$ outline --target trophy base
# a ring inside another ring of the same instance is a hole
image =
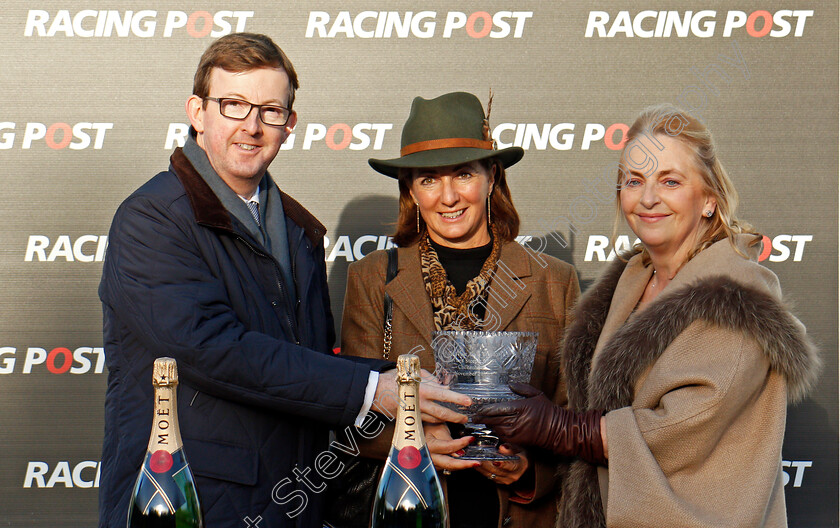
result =
[[[472,436],[475,438],[474,442],[464,448],[464,454],[458,458],[462,460],[493,461],[519,460],[517,455],[504,455],[497,449],[500,443],[500,439],[492,433],[492,431],[482,424],[467,423],[463,425],[463,430],[460,436]]]
[[[465,454],[457,458],[460,460],[493,461],[499,461],[518,460],[518,456],[512,455],[504,455],[500,453],[496,447],[484,446],[467,446],[464,450]]]

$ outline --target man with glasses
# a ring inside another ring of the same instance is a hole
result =
[[[321,527],[323,492],[343,466],[327,454],[328,429],[360,424],[371,405],[394,414],[397,400],[385,396],[397,387],[392,370],[379,375],[387,362],[339,359],[330,353],[335,339],[327,289],[322,224],[303,207],[279,189],[267,169],[297,122],[293,104],[298,82],[294,67],[279,47],[267,36],[243,33],[225,36],[212,44],[201,58],[186,109],[192,127],[185,145],[171,154],[170,167],[139,188],[119,207],[112,224],[99,294],[103,303],[105,350],[109,372],[100,485],[100,527],[124,526],[133,483],[141,467],[152,423],[151,365],[156,357],[169,356],[177,359],[180,379],[178,410],[185,451],[194,474],[206,526]],[[466,420],[462,416],[430,402],[431,398],[465,404],[470,400],[426,382],[421,407],[439,419]],[[340,442],[354,446],[359,433],[350,428],[339,431]]]

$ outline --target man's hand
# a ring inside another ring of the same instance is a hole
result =
[[[436,381],[433,375],[426,370],[422,370],[419,394],[421,415],[424,422],[438,423],[442,422],[465,423],[468,417],[434,402],[447,402],[466,407],[471,404],[471,399],[467,396],[450,390]],[[395,416],[399,405],[398,386],[396,379],[396,369],[391,369],[380,374],[372,407],[375,411]]]
[[[465,448],[473,439],[470,435],[456,440],[452,439],[448,426],[444,424],[440,424],[424,423],[424,431],[428,448],[434,464],[437,469],[442,470],[454,471],[476,467],[481,463],[473,460],[458,460],[458,452]]]

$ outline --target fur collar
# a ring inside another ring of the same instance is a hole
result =
[[[574,322],[567,332],[563,353],[564,372],[567,379],[567,387],[570,409],[581,412],[589,409],[588,383],[592,357],[605,322],[617,283],[626,266],[627,254],[621,259],[617,258],[591,288],[581,299],[574,311]]]
[[[768,358],[772,368],[785,376],[789,401],[793,403],[802,399],[815,381],[820,363],[816,348],[806,335],[804,327],[779,300],[768,293],[740,283],[724,275],[703,278],[663,296],[643,312],[621,327],[602,351],[597,370],[591,376],[593,384],[589,385],[592,356],[609,310],[615,288],[627,264],[618,258],[577,307],[575,322],[568,332],[563,358],[567,376],[570,404],[575,410],[600,409],[611,410],[632,404],[634,381],[656,361],[668,345],[695,320],[705,320],[715,325],[743,332],[758,341]]]
[[[636,381],[648,367],[654,363],[673,340],[694,321],[701,319],[719,326],[740,331],[755,339],[768,357],[771,367],[786,378],[789,402],[801,400],[816,380],[820,364],[816,348],[806,335],[804,327],[774,295],[739,282],[725,275],[706,276],[664,295],[637,316],[625,323],[611,338],[602,351],[596,371],[590,375],[593,354],[607,317],[616,287],[633,253],[614,262],[579,303],[575,311],[575,321],[567,333],[563,354],[570,408],[579,411],[591,409],[611,410],[631,405]],[[558,521],[563,527],[580,528],[603,527],[605,522],[596,467],[576,459],[565,474]]]

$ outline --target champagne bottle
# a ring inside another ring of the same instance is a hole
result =
[[[127,528],[203,528],[203,521],[194,479],[185,455],[178,422],[176,392],[178,381],[176,360],[169,358],[157,358],[153,366],[154,409],[152,430],[144,462],[135,484],[129,507],[127,523]]]
[[[391,449],[376,491],[372,515],[371,528],[445,528],[448,524],[447,513],[440,482],[426,444],[419,409],[419,389],[420,375],[419,358],[412,354],[405,354],[398,357],[397,366],[400,406],[398,410]]]

